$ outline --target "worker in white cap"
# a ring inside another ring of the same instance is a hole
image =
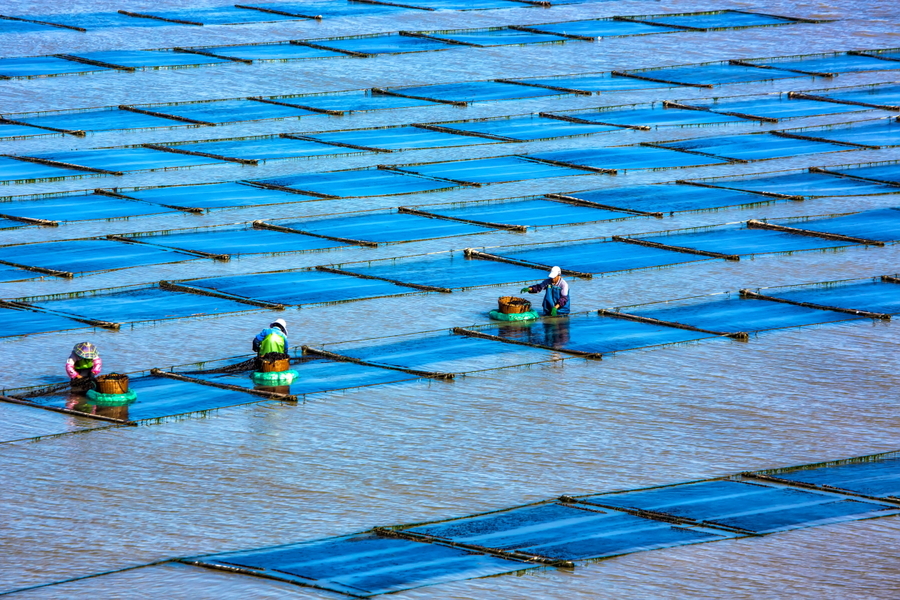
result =
[[[287,354],[289,346],[287,338],[287,326],[284,319],[279,318],[272,322],[269,327],[262,330],[253,340],[253,349],[261,357],[272,352]]]
[[[537,293],[543,290],[546,290],[542,305],[544,316],[550,316],[566,315],[570,313],[569,299],[569,288],[568,283],[561,277],[561,269],[557,266],[553,266],[548,274],[548,278],[539,283],[532,286],[522,288],[520,293]]]

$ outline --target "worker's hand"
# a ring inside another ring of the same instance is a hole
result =
[[[557,316],[558,308],[559,307],[554,306],[551,310],[550,315],[554,317]]]
[[[530,293],[530,287],[523,287],[520,291],[520,293]]]

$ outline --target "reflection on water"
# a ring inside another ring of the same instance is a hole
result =
[[[553,318],[549,317],[536,322],[499,322],[497,336],[512,340],[551,347],[557,349],[564,349],[570,341],[570,319],[566,317]]]
[[[94,404],[86,394],[77,392],[73,390],[65,397],[65,408],[71,410],[87,414],[101,416],[124,421],[128,421],[129,407],[130,402],[124,402],[120,405],[110,405],[106,404],[102,405]]]

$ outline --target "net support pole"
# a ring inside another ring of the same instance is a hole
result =
[[[602,360],[602,353],[596,352],[592,352],[563,348],[559,348],[548,345],[521,341],[510,339],[460,327],[453,327],[452,332],[457,335],[500,342],[508,344],[517,345],[559,352],[587,359],[598,360]]]
[[[807,302],[789,300],[772,296],[765,295],[754,292],[748,289],[741,289],[739,292],[741,298],[750,299],[754,299],[782,303],[814,309],[845,313],[860,317],[884,320],[891,320],[891,315],[886,313],[879,313],[862,310],[831,306]]]
[[[612,236],[613,241],[639,245],[677,252],[722,259],[732,261],[740,261],[739,255],[714,252],[685,247],[666,244],[639,239],[620,236]]]
[[[886,244],[882,241],[874,240],[845,235],[828,233],[773,224],[754,219],[746,221],[748,229],[761,229],[819,238],[830,240],[841,241],[867,245],[882,246]]]
[[[668,321],[605,309],[599,309],[598,314],[605,316],[638,322],[669,327],[693,331],[731,338],[740,341],[749,341],[749,334],[746,332],[725,332],[705,329],[677,322]]]
[[[528,227],[523,225],[518,225],[504,224],[453,217],[438,214],[402,206],[397,208],[398,213],[407,214],[431,218],[470,224],[485,227],[522,233],[527,232]]]
[[[508,258],[498,255],[483,252],[467,247],[464,251],[464,257],[471,259],[476,259],[500,262],[541,270],[549,271],[552,266],[543,264]],[[576,277],[588,279],[594,278],[592,273],[576,271],[564,268],[561,268],[561,273]]]
[[[429,292],[451,293],[454,291],[450,288],[411,283],[388,278],[362,274],[332,267],[321,265],[314,268],[318,271],[332,273],[342,275],[350,276],[362,279],[366,279],[383,281],[397,285]]]
[[[235,385],[215,382],[186,376],[156,368],[150,370],[152,376],[167,378],[180,381],[224,389],[232,391],[236,391],[271,399],[295,402],[299,399],[296,395],[286,394],[243,387]]]
[[[657,218],[664,218],[664,212],[649,212],[603,204],[581,199],[576,197],[562,194],[550,193],[545,195],[545,197],[552,200],[572,205],[626,213],[641,216],[651,216]]]
[[[220,298],[236,302],[269,309],[278,310],[283,310],[287,307],[282,304],[251,299],[237,296],[233,296],[210,289],[196,288],[182,285],[164,280],[160,280],[157,285],[162,289],[169,291],[188,293]]]
[[[278,231],[278,232],[305,235],[337,242],[347,244],[373,248],[378,247],[378,243],[370,241],[353,239],[314,233],[308,231],[271,224],[261,220],[256,220],[251,223],[254,229]]]
[[[321,357],[340,362],[349,362],[366,366],[398,371],[407,373],[421,377],[444,380],[452,380],[456,376],[452,373],[447,373],[417,370],[404,367],[371,362],[349,356],[336,353],[303,345],[301,348],[304,355],[312,355]]]

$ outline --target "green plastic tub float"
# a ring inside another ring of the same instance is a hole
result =
[[[260,357],[259,364],[259,370],[252,373],[251,377],[254,384],[261,386],[283,386],[290,385],[299,374],[296,370],[290,369],[290,360],[287,354],[272,352]]]
[[[503,321],[527,321],[539,318],[539,313],[531,308],[531,303],[529,300],[512,296],[504,296],[498,298],[498,309],[491,310],[489,315],[492,320]]]

